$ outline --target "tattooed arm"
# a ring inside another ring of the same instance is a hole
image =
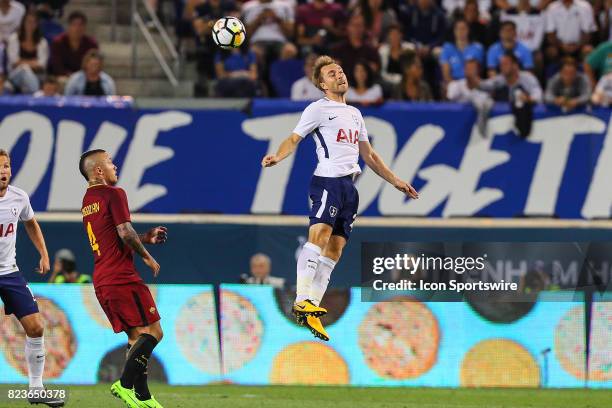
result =
[[[139,235],[134,229],[130,221],[117,225],[117,231],[124,244],[128,246],[142,257],[145,264],[152,269],[155,278],[159,272],[160,266],[150,254],[144,246]]]

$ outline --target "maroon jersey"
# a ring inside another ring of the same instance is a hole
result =
[[[116,226],[126,222],[131,222],[126,193],[123,189],[105,185],[89,186],[83,199],[82,212],[84,225],[94,256],[94,273],[93,280],[95,288],[106,285],[118,285],[133,282],[142,282],[133,263],[133,254],[131,249],[123,243],[116,230]]]

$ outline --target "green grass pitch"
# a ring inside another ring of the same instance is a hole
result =
[[[150,387],[157,400],[166,408],[208,407],[221,408],[320,408],[324,407],[337,408],[515,408],[607,408],[612,407],[612,390],[573,389],[565,390],[552,389],[544,390],[522,389],[447,389],[425,388],[368,388],[346,387],[282,386],[257,387],[226,385],[192,386],[187,387],[152,384]],[[110,385],[67,386],[70,396],[67,407],[108,408],[118,408],[124,406],[122,402],[111,395],[109,391]],[[6,399],[0,399],[0,406],[10,408],[30,405],[13,402],[6,404]]]

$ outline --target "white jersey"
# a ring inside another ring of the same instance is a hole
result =
[[[0,197],[0,275],[3,275],[19,271],[16,261],[16,250],[17,224],[19,220],[24,221],[30,221],[34,216],[34,212],[31,206],[29,198],[26,192],[16,187],[9,185],[4,197]]]
[[[310,104],[303,112],[299,122],[293,132],[304,138],[311,134],[315,140],[318,163],[314,175],[324,177],[339,177],[362,173],[358,164],[359,152],[358,141],[369,141],[363,118],[359,110],[352,106],[324,98]]]

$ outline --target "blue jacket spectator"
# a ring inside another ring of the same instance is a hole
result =
[[[496,76],[501,58],[508,52],[512,52],[518,60],[523,70],[530,70],[534,68],[533,56],[530,49],[524,44],[517,41],[517,37],[516,24],[511,21],[505,21],[501,24],[500,33],[500,40],[491,46],[487,53],[487,60],[488,76],[491,78]]]
[[[482,45],[478,43],[471,43],[469,40],[469,26],[465,20],[459,19],[454,22],[453,32],[454,34],[454,43],[448,42],[444,44],[439,58],[444,81],[448,83],[452,80],[460,79],[464,78],[464,70],[465,62],[469,60],[475,60],[482,64],[484,57],[484,49]]]
[[[114,81],[109,75],[102,71],[102,65],[103,61],[102,57],[96,49],[89,50],[83,59],[83,68],[70,76],[66,85],[64,93],[67,96],[75,95],[96,96],[103,96],[116,95],[116,90]]]
[[[215,60],[215,67],[217,79],[218,79],[215,92],[217,97],[251,97],[255,96],[258,77],[256,59],[255,53],[246,47],[240,49],[224,50],[217,53]]]
[[[445,39],[447,24],[445,13],[431,0],[418,0],[415,5],[411,5],[405,4],[400,7],[400,20],[405,30],[404,32],[406,40],[416,43],[417,47],[422,46],[434,47],[442,45]]]

